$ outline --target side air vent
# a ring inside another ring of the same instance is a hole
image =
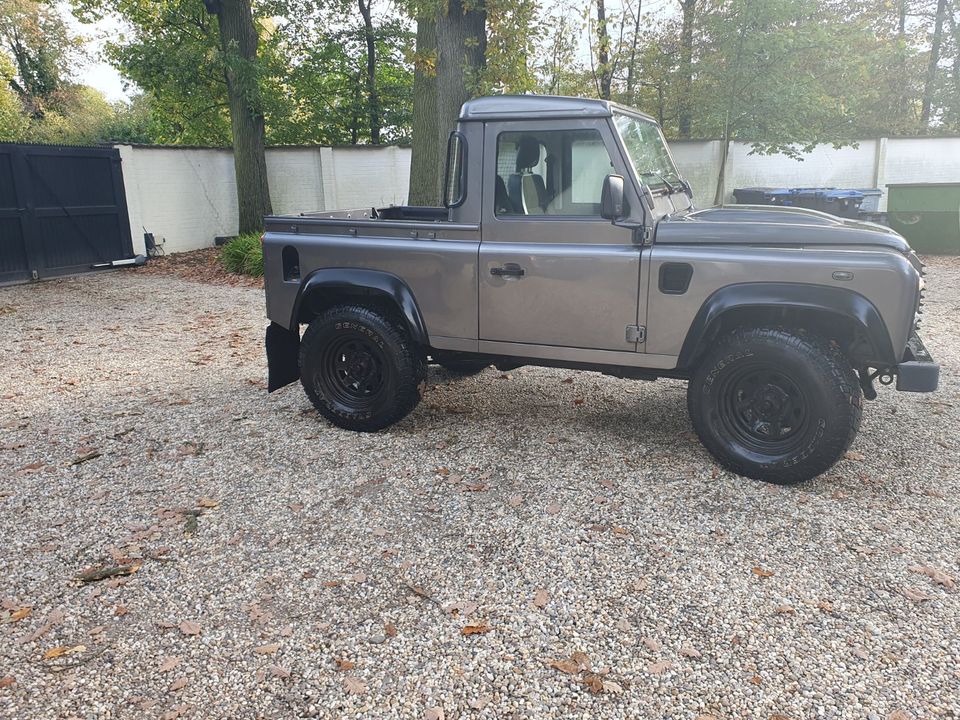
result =
[[[287,245],[282,249],[282,257],[283,277],[285,281],[300,281],[299,254],[295,247]]]
[[[693,273],[693,267],[687,263],[665,263],[660,267],[659,276],[659,290],[665,294],[683,294],[688,290]]]

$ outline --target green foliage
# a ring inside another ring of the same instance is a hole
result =
[[[9,142],[23,141],[29,122],[27,117],[24,113],[22,105],[18,97],[9,84],[16,74],[12,64],[4,55],[0,54],[0,141]]]
[[[220,255],[221,262],[227,271],[239,274],[245,274],[260,278],[263,274],[263,252],[259,234],[255,233],[241,235],[229,241],[222,249]]]

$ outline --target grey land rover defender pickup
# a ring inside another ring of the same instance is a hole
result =
[[[374,431],[398,422],[416,407],[429,360],[457,373],[472,374],[491,364],[502,370],[528,365],[583,369],[634,379],[679,378],[688,381],[688,409],[695,431],[720,464],[743,475],[786,485],[824,473],[848,449],[860,426],[863,397],[875,399],[874,380],[916,393],[936,390],[940,372],[916,334],[924,289],[923,266],[904,238],[885,227],[791,207],[724,206],[695,211],[689,184],[680,177],[658,124],[641,112],[604,101],[542,96],[499,96],[467,101],[448,143],[444,207],[394,207],[267,217],[263,245],[268,326],[266,341],[271,391],[299,379],[317,410],[332,423],[351,430]]]

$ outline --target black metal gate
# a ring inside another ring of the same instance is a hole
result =
[[[114,148],[0,144],[0,283],[55,276],[88,270],[95,264],[134,257],[119,152]]]

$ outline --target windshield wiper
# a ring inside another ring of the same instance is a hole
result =
[[[683,189],[682,185],[676,186],[659,173],[654,171],[639,172],[640,177],[653,176],[659,179],[668,190],[671,193],[676,192]]]

